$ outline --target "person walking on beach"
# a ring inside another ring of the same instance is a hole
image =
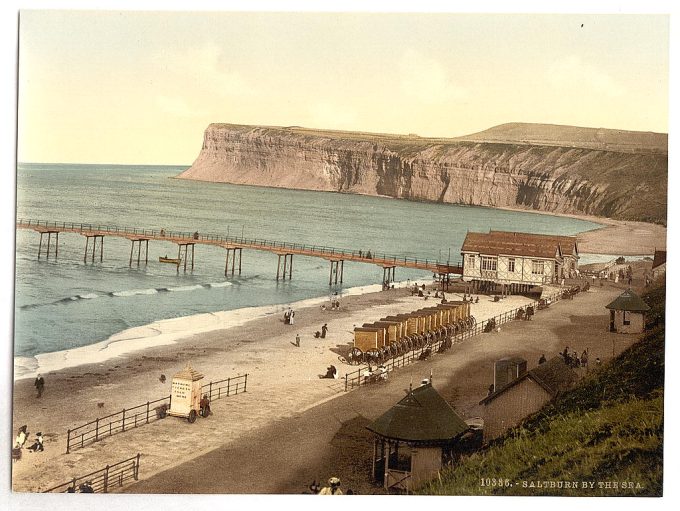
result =
[[[293,325],[294,324],[294,320],[295,312],[291,310],[289,316],[289,324]]]
[[[324,324],[321,329],[321,338],[325,338],[328,330],[327,324]]]
[[[296,338],[295,343],[296,347],[300,347],[300,337],[299,332],[296,336]]]
[[[34,385],[36,387],[37,391],[37,398],[39,398],[42,396],[44,389],[44,383],[45,385],[44,378],[39,374],[38,374],[35,380]]]

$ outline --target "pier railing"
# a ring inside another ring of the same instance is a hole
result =
[[[519,310],[526,312],[526,307],[533,307],[535,313],[538,309],[539,301],[533,301],[520,307],[502,313],[479,323],[473,327],[452,336],[453,344],[458,343],[476,336],[487,331],[488,325],[491,321],[497,327],[517,319]],[[431,349],[431,354],[437,353],[441,345],[446,339],[441,339],[427,345],[395,357],[390,358],[386,360],[382,364],[388,372],[400,367],[408,365],[415,361],[419,360],[421,356],[427,349]],[[370,381],[367,377],[370,373],[368,365],[358,369],[345,375],[345,392]],[[557,293],[545,298],[553,303],[561,299],[561,294]]]
[[[69,493],[82,492],[81,484],[88,488],[88,493],[106,493],[115,488],[123,486],[123,484],[131,480],[138,480],[140,460],[141,455],[139,452],[136,456],[122,461],[85,475],[76,477],[66,482],[53,487],[42,493]]]
[[[103,439],[166,417],[167,411],[171,408],[172,394],[171,395],[130,408],[102,417],[68,430],[66,451],[67,455],[71,450],[80,448]],[[247,391],[247,374],[246,374],[204,384],[201,388],[201,395],[207,394],[211,401]]]
[[[462,273],[462,262],[458,260],[439,261],[438,259],[403,256],[377,252],[334,247],[330,246],[234,236],[204,233],[166,230],[96,224],[26,219],[18,219],[16,226],[22,229],[51,230],[84,234],[94,233],[124,237],[144,238],[176,242],[180,241],[188,243],[196,242],[221,246],[231,246],[272,251],[289,252],[346,260],[350,260],[383,265],[401,265],[445,273]]]

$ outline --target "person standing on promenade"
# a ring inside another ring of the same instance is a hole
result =
[[[296,336],[296,338],[295,343],[296,347],[300,347],[300,337],[299,332]]]
[[[325,338],[328,330],[327,324],[324,324],[321,329],[321,338]]]
[[[37,398],[39,398],[42,396],[44,389],[44,383],[45,385],[44,378],[39,374],[38,374],[34,383],[35,388],[36,386],[37,392]]]

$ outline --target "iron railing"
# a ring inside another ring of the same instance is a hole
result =
[[[162,229],[149,229],[133,227],[124,227],[101,224],[93,224],[26,219],[18,219],[17,228],[30,229],[50,229],[85,234],[95,232],[118,236],[147,237],[157,239],[167,239],[174,242],[181,240],[187,242],[198,242],[217,245],[236,245],[246,248],[267,250],[303,252],[307,254],[340,259],[349,259],[385,265],[391,264],[411,266],[434,271],[454,273],[462,273],[462,260],[446,261],[440,261],[436,259],[402,256],[384,253],[380,253],[319,245],[234,236],[214,234],[201,234],[197,232],[169,231]]]
[[[130,480],[138,480],[139,472],[139,467],[141,454],[139,453],[135,456],[112,465],[108,465],[104,468],[82,476],[75,477],[67,482],[63,483],[44,491],[43,493],[67,493],[82,492],[81,485],[85,485],[95,493],[108,493],[111,489],[123,486],[124,483]]]
[[[165,417],[167,410],[171,407],[172,395],[152,401],[105,416],[67,430],[67,442],[66,451],[67,455],[72,449],[80,448],[110,436],[129,430]],[[201,388],[201,395],[208,394],[210,401],[247,391],[247,374],[204,384]]]

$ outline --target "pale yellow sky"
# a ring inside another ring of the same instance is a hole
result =
[[[26,162],[62,162],[144,164],[190,164],[199,153],[204,129],[212,122],[299,126],[451,137],[476,132],[504,122],[535,122],[662,132],[668,131],[668,16],[656,15],[529,15],[241,13],[24,11],[20,15],[18,130],[18,160]]]

